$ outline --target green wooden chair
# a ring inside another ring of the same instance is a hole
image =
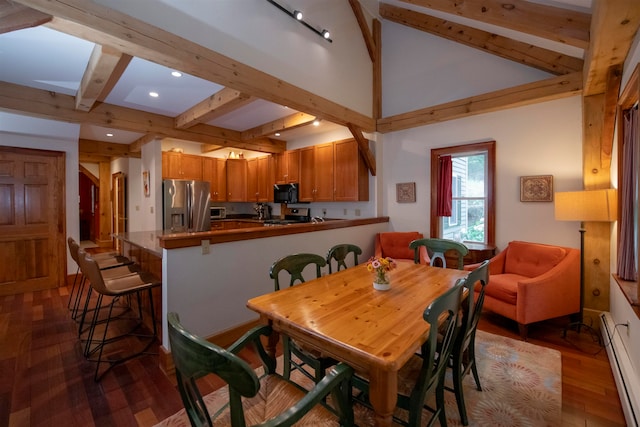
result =
[[[362,254],[361,248],[355,245],[351,244],[337,244],[330,249],[327,255],[326,262],[329,268],[329,273],[332,274],[332,262],[334,259],[337,263],[336,271],[340,271],[341,266],[345,269],[347,268],[346,261],[349,254],[352,253],[354,257],[354,265],[358,265],[358,255]]]
[[[430,263],[431,266],[437,266],[437,261],[439,260],[443,268],[447,268],[445,256],[445,252],[451,250],[455,251],[458,257],[458,269],[463,270],[463,257],[468,254],[468,248],[463,244],[452,240],[431,238],[413,240],[409,245],[410,249],[414,249],[414,263],[420,263],[419,252],[419,248],[423,246],[426,247],[431,262]]]
[[[430,326],[428,338],[421,347],[421,355],[414,354],[398,373],[398,393],[396,407],[408,411],[408,419],[404,419],[394,416],[394,421],[401,424],[411,426],[422,426],[423,408],[431,411],[432,415],[427,425],[431,426],[439,419],[441,426],[447,427],[444,397],[444,380],[458,330],[457,326],[461,302],[462,290],[466,280],[461,279],[449,290],[432,302],[423,313],[423,318]],[[369,406],[368,400],[369,388],[368,379],[354,375],[353,380],[354,387],[362,392],[354,394],[354,400]],[[436,408],[428,407],[425,403],[428,397],[436,393]]]
[[[283,372],[283,376],[288,379],[292,369],[297,369],[303,374],[318,384],[325,374],[326,369],[337,363],[335,359],[323,356],[321,353],[313,349],[305,348],[291,339],[286,335],[282,335],[284,367]],[[278,260],[271,266],[270,273],[270,277],[274,280],[275,290],[280,290],[279,277],[280,272],[284,270],[289,273],[290,277],[289,287],[299,282],[303,284],[305,281],[302,273],[307,266],[315,264],[316,278],[321,277],[321,267],[326,266],[326,260],[317,254],[305,253],[299,253],[286,256]],[[314,372],[312,376],[304,367],[305,365],[311,367]],[[292,354],[297,356],[298,360],[292,358]]]
[[[462,328],[457,335],[452,353],[453,387],[462,423],[468,426],[468,419],[465,406],[462,381],[471,370],[478,391],[482,390],[478,374],[475,356],[475,336],[483,305],[485,288],[489,281],[489,260],[485,260],[469,274],[465,282],[465,286],[468,290],[468,297],[463,302],[462,313],[463,311]]]
[[[319,384],[309,392],[275,372],[276,360],[267,355],[260,338],[271,334],[271,327],[261,326],[252,329],[227,349],[218,346],[190,333],[181,324],[177,313],[168,313],[168,330],[170,347],[175,366],[178,388],[187,414],[192,426],[229,425],[233,427],[245,427],[246,420],[259,421],[255,426],[270,427],[300,425],[340,425],[353,426],[353,411],[349,400],[352,369],[343,363],[331,369]],[[217,398],[209,400],[212,406],[218,401],[217,407],[207,407],[198,387],[197,379],[209,374],[215,374],[228,384],[228,390],[224,387],[219,389]],[[260,377],[249,364],[237,355],[241,350],[252,345],[265,371]],[[323,401],[331,393],[333,407],[326,406]],[[281,412],[272,408],[282,408]]]

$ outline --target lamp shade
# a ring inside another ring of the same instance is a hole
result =
[[[561,192],[555,193],[555,219],[563,221],[606,222],[611,222],[617,220],[617,190],[613,189],[606,189],[602,190],[590,190],[571,192]]]

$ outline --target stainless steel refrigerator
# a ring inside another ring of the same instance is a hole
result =
[[[164,229],[176,232],[185,232],[208,231],[211,229],[210,218],[210,183],[205,181],[183,180],[163,180],[163,215]]]

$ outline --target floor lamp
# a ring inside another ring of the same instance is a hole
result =
[[[584,235],[586,231],[584,227],[584,222],[611,222],[617,220],[617,193],[615,189],[606,189],[602,190],[590,190],[571,192],[563,192],[555,193],[555,219],[563,221],[581,221],[580,230],[580,308],[578,320],[569,323],[564,332],[565,337],[568,329],[575,327],[579,334],[581,327],[591,328],[591,326],[584,324],[583,320],[585,276],[584,269]]]

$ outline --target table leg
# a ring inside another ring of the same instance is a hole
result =
[[[280,337],[279,333],[274,330],[271,333],[268,337],[267,345],[265,350],[270,357],[277,358],[277,345],[280,338]]]
[[[397,372],[393,371],[383,371],[374,369],[370,374],[369,378],[370,382],[370,401],[375,413],[375,427],[388,427],[392,425],[392,417],[396,405],[397,397]]]

